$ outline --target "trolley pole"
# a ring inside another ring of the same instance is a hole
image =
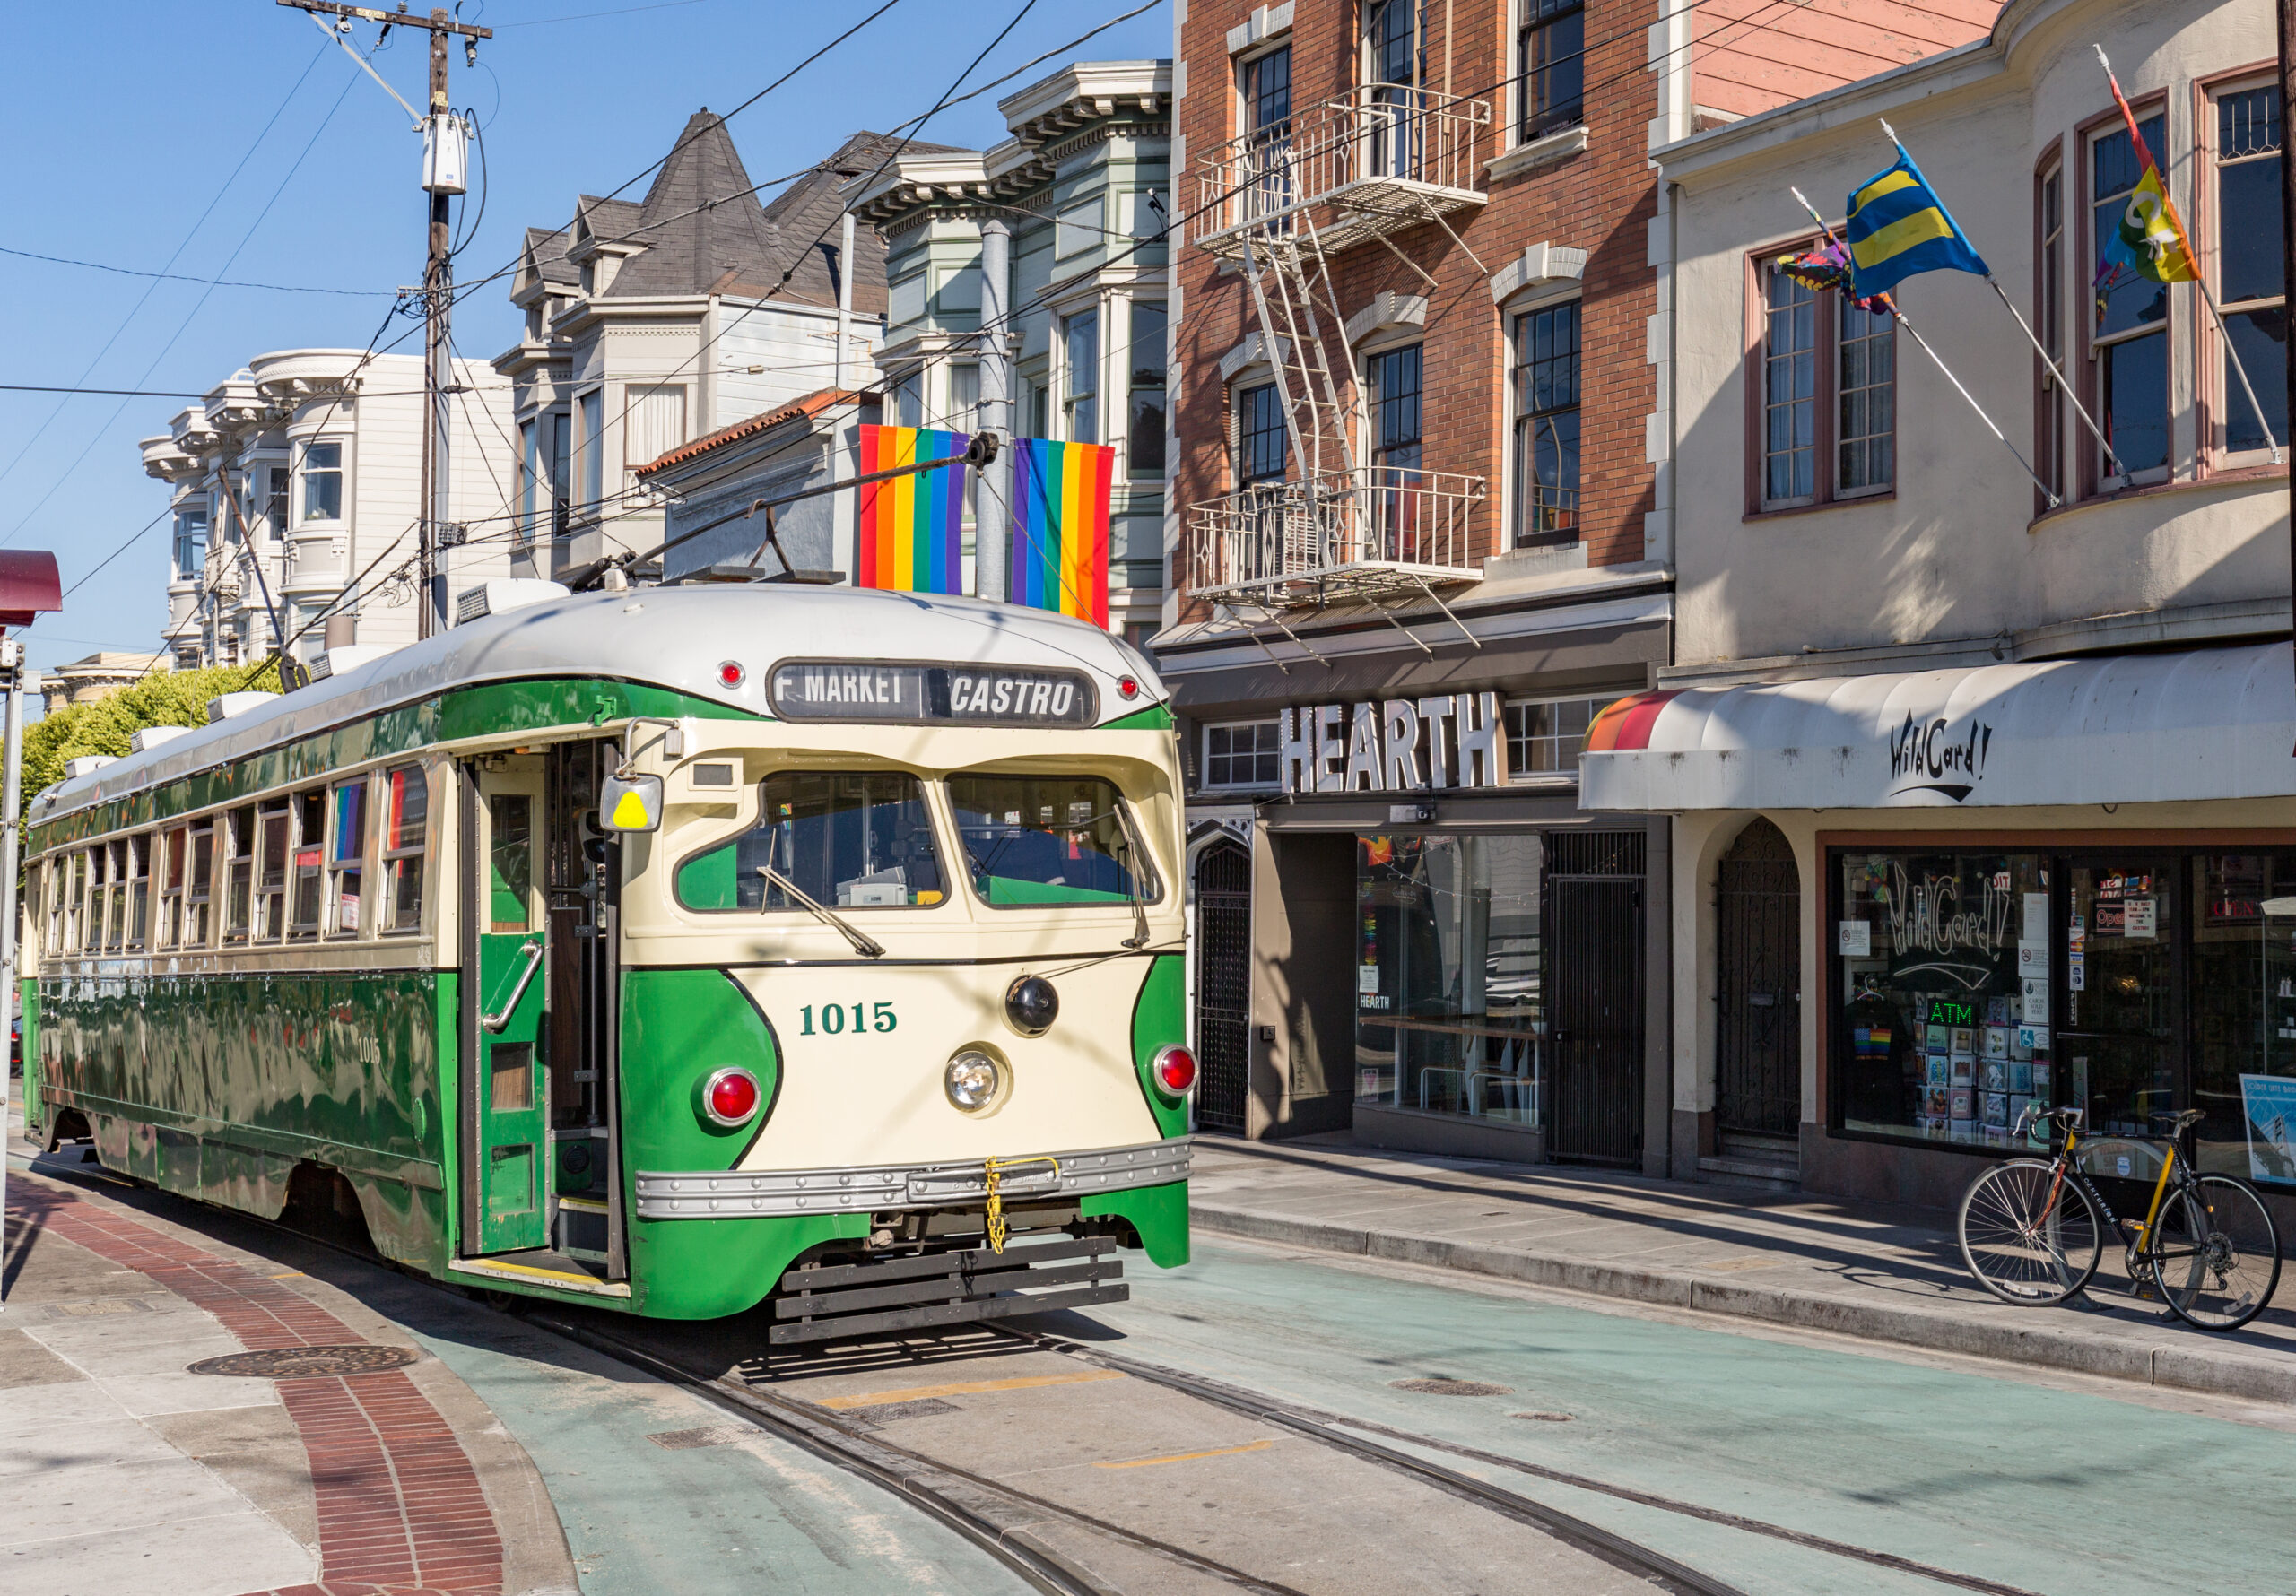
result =
[[[6,1011],[13,1014],[18,997],[18,886],[23,694],[30,673],[24,665],[25,646],[16,639],[0,639],[0,672],[5,679],[4,760],[0,760],[0,991],[6,993]],[[11,1069],[0,1064],[0,1144],[13,1139],[7,1133]],[[5,1156],[0,1156],[0,1216],[4,1216],[7,1171]],[[0,1257],[0,1309],[4,1309],[6,1281],[4,1257]]]
[[[382,38],[395,27],[423,30],[429,39],[427,104],[415,121],[423,136],[422,186],[428,195],[425,271],[422,288],[425,325],[425,429],[422,465],[421,515],[418,520],[419,637],[432,636],[448,627],[448,558],[445,551],[461,541],[458,530],[450,530],[450,430],[453,383],[450,329],[452,281],[449,199],[466,191],[468,130],[449,108],[448,45],[452,35],[464,38],[466,62],[474,65],[476,42],[493,36],[490,29],[455,22],[447,9],[433,7],[426,16],[318,0],[276,0],[277,4],[319,18],[358,19],[382,23]],[[351,52],[362,68],[404,106],[363,57]]]

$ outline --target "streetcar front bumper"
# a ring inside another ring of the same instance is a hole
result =
[[[972,1160],[796,1171],[639,1172],[636,1176],[636,1212],[641,1219],[785,1217],[970,1206],[987,1200],[989,1175],[987,1160]],[[1168,1184],[1187,1179],[1192,1139],[1180,1137],[1140,1145],[998,1159],[998,1194],[1007,1201],[1086,1196]]]

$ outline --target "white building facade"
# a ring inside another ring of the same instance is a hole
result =
[[[1986,1158],[2028,1147],[2013,1127],[2026,1106],[2084,1109],[2106,1177],[2146,1175],[2165,1112],[2198,1109],[2197,1158],[2296,1197],[2296,1165],[2274,1129],[2296,1095],[2296,703],[2289,650],[2289,474],[2266,441],[2288,438],[2279,195],[2283,152],[2273,12],[2260,0],[2132,8],[2088,0],[2012,0],[1986,39],[1863,82],[1679,139],[1659,150],[1674,230],[1676,516],[1675,659],[1648,692],[1598,719],[1581,766],[1588,809],[1672,814],[1674,1169],[1719,1156],[1753,1175],[1844,1195],[1950,1204]],[[1886,117],[2068,379],[2061,384],[1981,278],[1944,272],[1908,280],[1899,304],[2043,479],[2039,487],[1900,324],[1799,284],[1775,263],[1815,241],[1795,185],[1839,221],[1847,194],[1894,161]],[[2141,166],[2093,48],[2109,55],[2263,403],[2250,407],[2194,285],[2099,276]],[[2078,408],[2115,441],[2109,457]]]
[[[172,489],[168,617],[161,648],[179,668],[258,663],[286,639],[290,655],[309,662],[324,648],[324,616],[352,616],[359,644],[394,646],[415,639],[420,621],[413,585],[397,574],[417,553],[424,421],[421,359],[348,349],[308,349],[263,354],[174,418],[168,432],[141,440],[144,469]],[[458,360],[450,447],[450,518],[470,541],[444,553],[451,591],[509,571],[511,479],[507,471],[510,386],[483,365]]]

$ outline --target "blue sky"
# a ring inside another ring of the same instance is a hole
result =
[[[161,282],[0,254],[12,335],[0,343],[0,383],[204,391],[265,350],[368,344],[396,285],[420,281],[423,239],[418,141],[402,112],[300,13],[263,0],[160,5],[125,0],[119,5],[22,7],[12,13],[10,94],[0,98],[0,139],[12,152],[0,247],[141,270],[378,293],[356,298]],[[483,121],[491,194],[456,273],[465,281],[508,264],[526,225],[561,225],[578,192],[609,193],[661,156],[696,108],[728,110],[868,13],[870,4],[706,0],[465,0],[462,19],[496,29],[474,71],[452,56],[451,96]],[[0,544],[56,551],[70,597],[27,635],[32,664],[49,668],[101,648],[154,650],[165,614],[167,528],[155,525],[99,572],[90,571],[166,507],[167,486],[143,474],[135,440],[164,429],[185,400],[0,392]],[[878,22],[735,119],[731,129],[753,180],[804,167],[858,127],[883,130],[927,109],[1022,1],[902,0]],[[1139,0],[1039,0],[969,82],[984,82],[1138,4]],[[479,359],[509,345],[517,331],[505,282],[457,308],[456,344]],[[1005,88],[944,113],[918,136],[978,147],[1003,135],[994,102],[1070,57],[1061,56]],[[1169,55],[1172,16],[1168,3],[1100,34],[1074,56],[1113,60]],[[420,105],[426,67],[421,35],[396,33],[375,64],[403,96]]]

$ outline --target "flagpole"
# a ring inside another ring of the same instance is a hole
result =
[[[2162,203],[2178,246],[2182,264],[2216,323],[2228,358],[2266,436],[2274,464],[2283,464],[2283,453],[2271,429],[2237,349],[2233,346],[2225,319],[2191,247],[2166,189],[2166,180],[2145,145],[2109,58],[2100,45],[2092,45],[2129,129],[2133,145],[2162,184]]]
[[[1910,321],[1890,292],[1876,296],[1963,397],[1996,438],[2001,440],[2047,500],[2049,508],[2059,507],[2063,499],[2041,480],[2031,464]],[[1831,227],[1796,186],[1788,189],[1823,231],[1829,244],[1840,242]]]
[[[1989,265],[1984,280],[2012,315],[2081,418],[2105,453],[2108,461],[2115,467],[2116,474],[2127,475],[2127,470],[2100,428],[2079,398],[2076,391],[2036,335],[2026,320],[1993,276]],[[1880,119],[1880,126],[1901,155],[1908,153],[1887,119]]]

